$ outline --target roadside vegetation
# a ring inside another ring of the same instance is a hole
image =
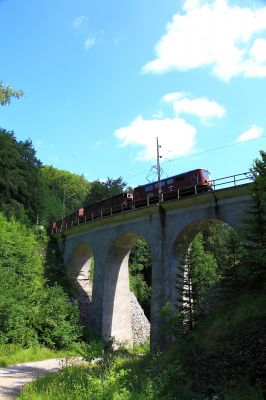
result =
[[[12,219],[8,220],[0,213],[0,274],[1,278],[0,295],[0,344],[13,343],[26,347],[40,345],[45,345],[51,348],[61,348],[69,346],[80,337],[81,332],[78,322],[78,312],[77,305],[73,302],[69,302],[68,298],[62,287],[58,285],[49,286],[44,276],[45,252],[47,237],[42,232],[42,240],[36,238],[35,231]]]

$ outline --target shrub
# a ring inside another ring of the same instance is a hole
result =
[[[47,287],[44,278],[44,249],[40,244],[32,230],[13,220],[7,221],[4,216],[0,213],[0,273],[1,277],[0,296],[0,343],[16,343],[24,346],[35,345],[39,343],[58,348],[67,346],[79,336],[80,330],[77,324],[78,318],[78,313],[76,304],[70,302],[60,286]],[[46,245],[47,241],[42,241],[42,246]]]

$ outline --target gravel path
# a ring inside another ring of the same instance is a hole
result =
[[[4,368],[0,368],[0,400],[8,400],[15,399],[19,394],[24,384],[33,380],[50,372],[56,372],[68,364],[65,358],[59,358],[57,359],[53,359],[41,361],[18,364]],[[71,361],[71,363],[80,363],[82,358],[77,358],[73,359],[66,359]]]

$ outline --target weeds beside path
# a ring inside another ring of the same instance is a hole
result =
[[[25,384],[39,377],[51,372],[55,372],[68,365],[73,363],[78,364],[82,361],[82,357],[70,358],[72,359],[60,358],[52,359],[41,361],[24,363],[6,367],[4,368],[0,368],[0,400],[8,400],[15,399],[19,394],[24,384]]]

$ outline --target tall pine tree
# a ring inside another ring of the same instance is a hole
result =
[[[246,222],[246,255],[244,263],[244,268],[241,268],[242,279],[244,277],[244,282],[249,283],[250,288],[261,288],[265,283],[266,271],[266,152],[260,151],[261,159],[256,159],[251,169],[251,173],[254,183],[252,191],[253,205],[249,212],[249,216]]]
[[[217,264],[214,255],[204,249],[203,233],[198,233],[190,245],[187,247],[187,241],[184,242],[183,247],[184,251],[183,260],[180,267],[177,282],[178,298],[178,302],[184,325],[185,330],[189,330],[192,329],[198,316],[202,313],[204,306],[204,301],[210,287],[216,283],[219,279],[219,274]]]

